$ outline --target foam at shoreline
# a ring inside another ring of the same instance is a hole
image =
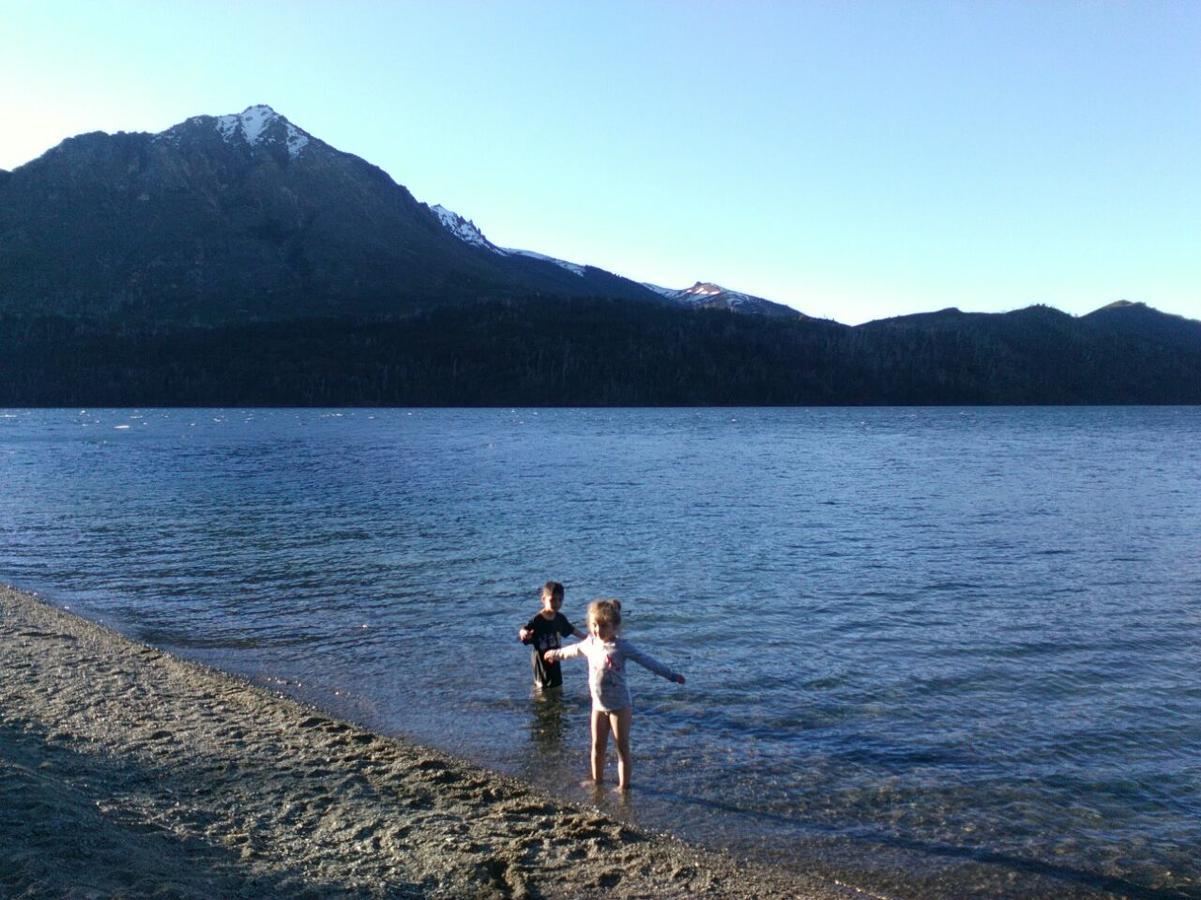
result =
[[[222,673],[138,643],[17,590],[0,586],[0,894],[15,896],[167,895],[205,897],[238,895],[440,897],[789,897],[842,898],[865,896],[849,888],[758,866],[625,825],[599,811],[558,801],[516,780],[483,770],[440,752],[376,735]]]

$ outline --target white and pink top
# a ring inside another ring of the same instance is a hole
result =
[[[583,656],[587,659],[589,667],[589,683],[594,709],[611,712],[631,707],[632,703],[625,672],[626,660],[633,660],[649,670],[669,680],[678,679],[677,673],[637,648],[625,639],[617,638],[610,642],[603,642],[593,634],[583,640],[557,650],[556,655],[559,660]]]

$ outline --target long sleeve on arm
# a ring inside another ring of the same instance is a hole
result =
[[[622,641],[621,646],[622,651],[626,657],[633,660],[649,670],[668,680],[672,680],[677,676],[676,672],[646,653],[640,650],[628,642]]]
[[[556,654],[559,660],[574,658],[584,654],[584,641],[562,647],[556,650]]]

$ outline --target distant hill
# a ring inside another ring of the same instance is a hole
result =
[[[1077,318],[1043,305],[1004,314],[966,314],[954,309],[869,323],[856,329],[875,350],[869,356],[868,371],[880,380],[876,393],[880,402],[912,402],[911,397],[922,397],[932,403],[963,402],[1019,404],[1065,403],[1201,403],[1201,324],[1155,311],[1142,304],[1122,304]]]
[[[237,116],[197,116],[159,134],[90,134],[72,138],[14,172],[0,172],[0,406],[299,405],[568,405],[1201,403],[1201,324],[1125,301],[1077,318],[1042,305],[1003,314],[967,314],[954,309],[851,326],[812,318],[775,302],[703,282],[678,290],[637,283],[593,266],[493,244],[474,223],[451,211],[422,203],[383,171],[310,135],[267,107],[252,107]]]

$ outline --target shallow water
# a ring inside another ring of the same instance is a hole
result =
[[[658,829],[791,865],[818,869],[888,896],[1201,896],[1201,567],[1196,536],[1201,514],[1201,408],[1012,408],[1003,409],[431,410],[9,410],[0,421],[0,576],[159,646],[241,673],[389,733],[406,734]],[[626,802],[587,792],[587,701],[583,663],[568,662],[563,696],[538,700],[529,691],[528,657],[513,633],[537,608],[537,587],[549,577],[567,584],[566,614],[582,626],[586,600],[605,594],[624,599],[628,638],[689,676],[682,688],[635,669],[635,790]]]

